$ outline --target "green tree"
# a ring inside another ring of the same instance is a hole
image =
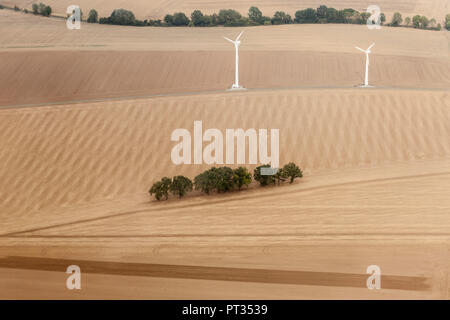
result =
[[[447,14],[446,17],[445,24],[445,28],[448,30],[450,30],[450,14]]]
[[[426,29],[428,27],[429,23],[429,21],[427,17],[423,16],[421,18],[421,27],[422,29]]]
[[[173,15],[169,14],[167,14],[164,18],[165,23],[170,26],[173,25],[173,19],[174,19]]]
[[[232,169],[228,167],[222,167],[218,168],[214,168],[212,169],[216,169],[218,177],[217,182],[216,188],[219,193],[224,192],[228,192],[234,190],[235,186],[234,179],[234,173]]]
[[[217,18],[218,22],[218,24],[224,25],[227,24],[229,25],[237,22],[242,19],[242,17],[240,13],[234,10],[230,9],[224,9],[220,10]]]
[[[258,24],[263,24],[264,22],[262,13],[259,8],[253,6],[249,8],[248,16],[250,20],[251,21]]]
[[[317,11],[317,17],[320,19],[326,19],[327,17],[328,8],[324,5],[320,5],[322,6],[318,7],[316,11]]]
[[[410,17],[406,17],[404,21],[406,26],[409,26],[411,23],[411,18]]]
[[[366,12],[361,12],[360,15],[359,23],[362,24],[366,24],[368,19],[370,18],[371,14]],[[374,23],[376,23],[379,21],[375,21],[374,19]]]
[[[219,179],[217,174],[214,170],[210,169],[198,175],[194,178],[194,184],[195,190],[201,191],[202,192],[208,194],[216,189],[218,179]]]
[[[391,25],[393,26],[397,26],[401,25],[403,21],[402,16],[399,12],[395,12],[392,18]]]
[[[296,178],[300,178],[303,177],[303,174],[301,170],[295,163],[292,162],[287,164],[283,167],[283,172],[285,177],[288,178],[290,178],[290,183],[292,184]]]
[[[258,167],[254,169],[254,173],[253,174],[254,180],[259,182],[261,186],[266,186],[270,184],[275,184],[275,179],[274,175],[262,175],[261,173],[261,169],[264,168],[271,168],[271,166],[269,165],[261,165],[263,166],[258,166]]]
[[[162,20],[159,19],[155,20],[149,19],[147,22],[147,26],[162,26]]]
[[[298,10],[295,14],[295,22],[298,23],[302,24],[303,23],[316,23],[317,21],[317,15],[315,10],[311,8],[307,8],[309,9],[302,10]]]
[[[51,7],[46,5],[43,3],[39,3],[38,8],[38,13],[42,15],[47,17],[51,15],[52,11]]]
[[[419,28],[421,24],[421,16],[419,15],[415,15],[417,16],[414,16],[412,20],[414,28]]]
[[[89,23],[97,23],[98,21],[98,14],[96,10],[95,9],[91,9],[93,10],[90,10],[87,21]]]
[[[279,168],[274,176],[275,180],[276,180],[278,185],[279,185],[287,180],[285,179],[287,178],[283,168]]]
[[[172,181],[170,178],[164,177],[162,180],[155,183],[153,185],[149,191],[150,195],[151,195],[155,194],[155,197],[159,202],[164,196],[166,200],[168,199],[170,187],[172,183]]]
[[[346,9],[340,11],[340,12],[343,16],[343,19],[345,23],[356,24],[361,23],[361,17],[359,12],[355,10],[350,8],[346,8]]]
[[[142,27],[147,25],[147,22],[140,20],[136,19],[134,25],[135,26]]]
[[[235,185],[237,186],[239,191],[240,191],[243,186],[249,187],[247,186],[251,183],[252,179],[251,173],[249,172],[247,168],[243,167],[239,167],[239,168],[233,170],[233,180]]]
[[[178,13],[174,13],[173,18],[173,22],[171,23],[175,26],[185,26],[189,25],[189,19],[185,14],[181,12],[176,12]]]
[[[381,13],[380,16],[380,24],[383,25],[386,21],[386,17],[384,13]]]
[[[192,181],[188,178],[183,176],[175,176],[172,180],[172,182],[170,186],[170,190],[172,194],[181,198],[184,196],[193,189],[193,185]]]
[[[425,16],[423,16],[417,15],[413,17],[413,24],[414,28],[420,28],[425,29],[428,27],[429,21],[427,17]]]
[[[276,11],[271,21],[271,22],[273,25],[290,24],[293,22],[291,16],[282,11]]]
[[[342,14],[339,11],[334,8],[327,8],[327,14],[326,12],[327,22],[330,23],[342,23],[344,22]]]
[[[217,26],[219,23],[218,19],[218,15],[219,14],[215,13],[210,16],[209,15],[210,24],[208,25],[213,26]]]
[[[241,26],[247,26],[254,25],[255,23],[250,21],[248,17],[242,17],[239,19],[230,21],[225,23],[224,26],[232,27]]]
[[[429,20],[430,27],[432,28],[436,28],[437,23],[435,19],[433,18]]]
[[[117,25],[134,25],[136,20],[135,17],[134,13],[128,10],[122,9],[115,9],[111,14],[111,16],[107,19],[109,19],[109,23]]]
[[[32,5],[32,10],[34,14],[38,14],[39,12],[39,8],[38,4],[34,3]]]
[[[43,12],[43,16],[49,17],[50,16],[52,12],[52,8],[51,7],[47,5],[46,7],[45,5],[45,8]]]
[[[196,26],[203,26],[205,21],[203,13],[199,10],[194,10],[191,15],[191,20],[193,25]]]

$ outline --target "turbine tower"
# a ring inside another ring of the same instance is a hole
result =
[[[365,53],[366,55],[366,62],[365,77],[365,81],[363,86],[360,87],[372,87],[374,86],[369,86],[368,82],[369,76],[369,54],[371,53],[371,49],[375,44],[374,42],[372,45],[371,44],[367,50],[364,50],[358,47],[354,47],[357,49]]]
[[[246,89],[239,85],[239,56],[238,49],[241,43],[240,38],[242,36],[243,32],[241,32],[238,36],[235,41],[232,40],[228,38],[224,37],[225,39],[233,44],[234,44],[235,48],[236,55],[235,62],[235,82],[232,86],[230,90],[244,90]]]

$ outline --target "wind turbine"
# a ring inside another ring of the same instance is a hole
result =
[[[238,36],[235,41],[232,40],[226,37],[224,37],[225,39],[233,44],[234,44],[235,48],[236,55],[235,62],[235,82],[232,86],[230,90],[244,90],[246,89],[239,85],[239,58],[238,49],[241,43],[240,39],[243,33],[242,31]]]
[[[358,47],[354,47],[357,49],[365,53],[366,55],[366,62],[365,77],[365,81],[363,86],[360,87],[372,87],[374,86],[369,86],[368,82],[369,68],[369,54],[371,53],[371,49],[375,44],[374,42],[372,45],[371,44],[367,50],[364,50]]]

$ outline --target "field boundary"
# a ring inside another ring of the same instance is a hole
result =
[[[245,95],[246,92],[282,91],[295,90],[321,90],[352,89],[369,91],[386,90],[417,91],[449,92],[450,92],[450,89],[440,88],[428,88],[406,87],[384,87],[364,88],[360,88],[356,85],[353,86],[303,86],[283,87],[261,88],[246,88],[246,91],[236,92],[230,92],[225,89],[223,90],[197,91],[174,93],[141,95],[135,96],[127,96],[121,97],[85,99],[64,101],[51,102],[31,104],[12,105],[0,106],[0,110],[18,109],[35,108],[61,105],[62,106],[67,105],[116,101],[142,100],[166,97],[182,97],[208,95],[221,94]]]

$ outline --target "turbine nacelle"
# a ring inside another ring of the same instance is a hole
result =
[[[369,46],[369,48],[365,50],[358,47],[354,47],[357,49],[367,54],[370,54],[371,53],[371,49],[375,44],[374,42],[373,44]]]
[[[241,32],[236,39],[235,41],[234,39],[234,41],[226,37],[223,38],[225,39],[231,43],[232,43],[237,47],[239,47],[241,43],[240,38],[242,36],[243,32]]]

